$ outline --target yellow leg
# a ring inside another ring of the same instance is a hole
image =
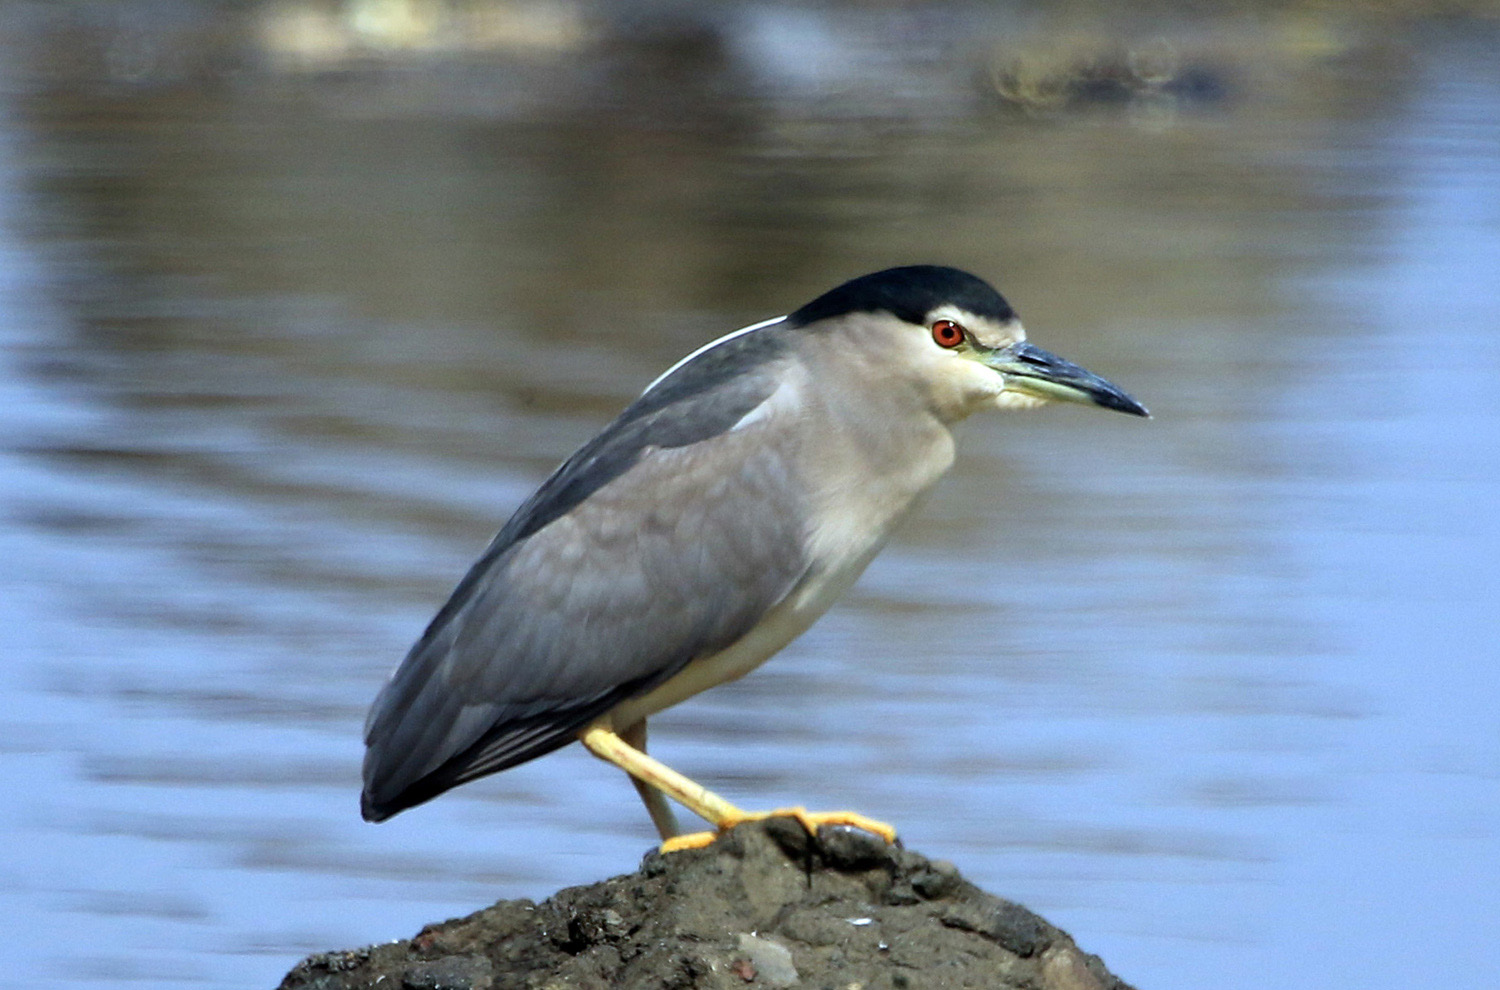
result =
[[[595,755],[619,767],[637,781],[671,798],[701,817],[717,825],[722,822],[743,820],[746,813],[703,787],[628,744],[605,724],[595,723],[580,734],[581,741]]]
[[[662,791],[634,776],[630,776],[633,783],[662,839],[670,840],[681,834],[675,816]],[[627,745],[636,749],[644,756],[647,748],[647,725],[644,719],[620,732],[620,739]]]
[[[579,738],[593,754],[621,768],[636,781],[638,790],[651,789],[673,799],[712,824],[721,832],[743,822],[776,817],[793,817],[814,836],[821,825],[848,825],[872,832],[890,842],[895,842],[896,831],[889,825],[852,812],[811,813],[800,807],[781,809],[769,812],[746,812],[630,745],[602,721],[583,731]],[[706,846],[717,837],[716,831],[664,837],[662,852]],[[634,735],[636,727],[632,725],[626,734]],[[652,807],[651,799],[646,798],[648,810]]]

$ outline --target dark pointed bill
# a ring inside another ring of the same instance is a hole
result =
[[[997,349],[983,358],[986,364],[1005,375],[1008,389],[1046,399],[1096,405],[1105,408],[1143,417],[1150,416],[1147,409],[1117,386],[1079,366],[1026,342],[1022,342]]]

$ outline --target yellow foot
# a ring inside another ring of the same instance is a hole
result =
[[[717,832],[700,832],[677,836],[663,842],[659,851],[666,853],[689,849],[703,848],[711,844],[725,831],[742,823],[780,817],[794,818],[815,838],[819,828],[826,825],[854,827],[871,833],[883,839],[889,844],[895,843],[898,834],[891,825],[851,811],[821,812],[810,812],[799,806],[764,812],[744,812],[720,823]]]
[[[683,850],[703,848],[714,843],[721,833],[712,831],[699,832],[680,835],[664,840],[660,846],[660,852],[664,854]]]
[[[897,837],[895,829],[890,825],[852,811],[810,812],[798,806],[765,812],[748,813],[741,819],[722,827],[730,827],[743,821],[756,821],[779,817],[789,817],[798,821],[811,835],[816,836],[819,828],[826,825],[855,827],[879,836],[889,844],[894,843]]]

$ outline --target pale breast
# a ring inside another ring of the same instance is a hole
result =
[[[857,579],[899,525],[953,464],[955,440],[947,427],[931,416],[902,417],[899,432],[878,428],[878,424],[891,421],[882,409],[823,410],[818,399],[790,394],[802,382],[787,381],[775,399],[790,405],[800,397],[804,422],[820,422],[821,436],[804,444],[796,474],[806,506],[807,572],[786,597],[743,637],[718,653],[698,659],[649,693],[620,705],[611,715],[620,730],[708,688],[741,677],[763,663],[811,626]],[[747,432],[760,426],[746,423]]]

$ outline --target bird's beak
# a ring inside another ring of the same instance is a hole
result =
[[[1023,341],[995,349],[981,358],[984,363],[1006,378],[1006,390],[1044,399],[1094,405],[1138,416],[1150,417],[1147,409],[1115,385],[1081,367]]]

